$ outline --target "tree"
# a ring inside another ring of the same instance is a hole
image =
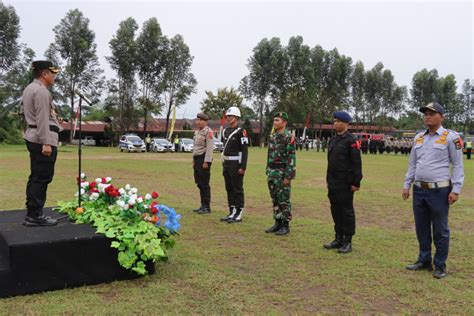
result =
[[[137,66],[137,46],[135,40],[135,33],[138,28],[136,21],[131,17],[119,23],[119,28],[114,36],[109,42],[109,46],[111,50],[112,56],[106,58],[110,64],[112,69],[116,71],[118,80],[119,106],[119,111],[118,115],[119,119],[120,130],[129,130],[132,123],[132,116],[135,93],[136,92],[135,77]]]
[[[241,80],[239,89],[247,100],[251,100],[259,116],[260,130],[260,145],[263,145],[263,140],[265,136],[265,132],[263,127],[264,117],[264,112],[269,112],[268,105],[277,103],[285,83],[285,79],[288,60],[279,38],[273,38],[269,40],[265,38],[257,44],[253,51],[253,55],[249,58],[247,66],[250,73]]]
[[[435,69],[429,71],[425,69],[423,69],[413,75],[412,82],[412,87],[410,91],[411,95],[412,105],[413,109],[417,110],[421,107],[427,104],[436,100],[436,96],[438,87],[437,83],[439,78],[437,70]]]
[[[166,55],[168,50],[168,39],[163,34],[160,26],[156,18],[151,18],[144,23],[141,32],[136,41],[137,51],[137,60],[138,72],[141,82],[141,88],[142,92],[141,99],[141,105],[143,109],[144,119],[144,133],[146,133],[147,119],[149,112],[153,110],[155,106],[159,104],[159,97],[162,91],[161,88],[164,84],[165,76],[164,72],[167,65]]]
[[[0,3],[0,75],[2,75],[11,68],[18,59],[18,57],[20,50],[20,44],[18,43],[18,39],[20,32],[20,20],[15,10],[12,6],[8,6],[1,2]],[[1,83],[1,76],[0,78],[0,85]]]
[[[352,105],[354,112],[354,116],[355,120],[359,122],[366,123],[367,119],[367,109],[365,99],[366,82],[364,65],[360,60],[355,65],[353,73],[351,77],[351,97]]]
[[[442,104],[445,109],[445,126],[454,128],[461,121],[460,117],[463,109],[457,94],[457,84],[454,75],[450,74],[445,77],[442,77],[437,80],[436,87],[436,98],[435,100]]]
[[[221,119],[223,114],[229,107],[234,106],[241,108],[243,107],[243,96],[240,95],[238,91],[234,90],[234,88],[229,88],[225,87],[218,90],[216,96],[210,91],[205,91],[206,97],[201,103],[201,111],[209,115],[210,119],[216,120]]]
[[[197,81],[191,71],[193,57],[190,53],[189,47],[186,44],[182,36],[178,34],[171,38],[166,56],[166,68],[164,74],[164,79],[158,89],[158,91],[163,91],[164,102],[166,109],[166,119],[165,136],[168,132],[169,120],[173,107],[177,108],[186,102],[191,94],[196,92]]]
[[[374,123],[376,118],[381,110],[383,99],[383,70],[384,66],[380,61],[371,69],[366,72],[366,82],[365,97],[368,106],[367,110],[369,122]]]
[[[460,104],[462,109],[461,114],[460,121],[462,124],[462,128],[464,135],[470,129],[472,122],[473,117],[472,116],[474,112],[474,103],[473,94],[474,88],[471,84],[471,82],[469,79],[465,79],[462,86],[462,91],[460,95]]]
[[[75,90],[79,89],[86,92],[94,101],[100,96],[103,84],[105,79],[102,75],[103,71],[99,67],[99,63],[96,54],[95,33],[89,29],[89,21],[78,8],[69,11],[66,15],[53,30],[55,34],[55,42],[51,43],[45,55],[61,68],[61,73],[57,78],[53,91],[56,100],[69,100],[71,119],[71,131],[73,128]],[[60,91],[60,95],[55,94],[56,88]],[[70,136],[70,141],[72,141],[72,132]]]

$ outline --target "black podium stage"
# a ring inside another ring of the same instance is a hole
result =
[[[60,220],[57,226],[45,227],[29,227],[22,225],[26,210],[16,210],[14,211],[0,211],[0,297],[5,297],[80,286],[136,278],[138,275],[121,267],[117,261],[117,250],[110,247],[111,240],[102,235],[96,234],[93,226],[75,224],[66,219]],[[58,218],[63,215],[46,208],[44,214],[54,218]],[[151,273],[155,272],[154,264],[150,262],[147,266],[147,270]]]

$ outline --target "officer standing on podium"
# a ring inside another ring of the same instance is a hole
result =
[[[424,122],[427,129],[415,136],[409,159],[409,166],[406,175],[402,195],[404,200],[409,198],[411,185],[413,182],[413,205],[416,233],[419,244],[419,253],[417,261],[413,264],[407,266],[406,269],[414,271],[423,270],[432,270],[435,265],[433,276],[438,279],[444,278],[446,274],[446,263],[449,251],[450,231],[448,225],[449,206],[457,201],[464,181],[463,154],[462,150],[463,142],[457,133],[442,127],[442,123],[444,119],[444,108],[436,101],[418,109],[424,114]],[[436,248],[433,263],[431,254],[432,240]]]
[[[48,88],[54,84],[55,78],[59,70],[49,61],[34,61],[32,64],[33,67],[34,79],[25,89],[22,96],[22,107],[27,126],[24,136],[30,157],[30,166],[31,170],[26,189],[26,200],[27,214],[23,224],[27,226],[51,226],[57,224],[57,220],[43,215],[43,209],[46,199],[46,195],[48,184],[52,181],[54,174],[54,169],[57,156],[58,134],[60,130],[54,105],[52,103],[52,98]]]
[[[245,129],[238,127],[241,115],[240,110],[236,107],[230,107],[226,113],[226,119],[228,126],[223,132],[222,140],[224,144],[224,148],[222,153],[223,169],[223,173],[227,194],[229,213],[227,216],[221,218],[221,221],[225,221],[229,223],[241,222],[244,209],[244,197],[243,180],[247,165],[248,149],[248,137]]]

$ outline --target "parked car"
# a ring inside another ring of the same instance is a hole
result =
[[[96,146],[96,142],[94,138],[91,136],[84,136],[81,141],[82,145],[91,146]],[[73,139],[72,142],[72,144],[77,145],[79,144],[79,139]]]
[[[223,147],[224,147],[222,142],[219,139],[215,138],[214,139],[214,145],[213,150],[216,151],[222,152],[223,151]]]
[[[146,147],[144,142],[141,138],[136,135],[132,134],[127,134],[122,136],[121,137],[119,143],[119,148],[122,153],[125,149],[125,151],[130,152],[146,152]]]
[[[166,139],[162,138],[153,138],[151,145],[152,151],[157,152],[170,152],[174,151],[174,147],[172,143]]]
[[[179,150],[183,152],[192,152],[193,150],[193,140],[189,138],[181,138],[179,141]]]

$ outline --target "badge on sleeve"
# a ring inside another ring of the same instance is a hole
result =
[[[461,138],[459,137],[453,140],[453,141],[455,145],[455,147],[457,150],[461,150],[463,147],[463,142]]]
[[[209,130],[208,137],[210,139],[214,138],[213,137],[213,133],[212,130]]]
[[[247,144],[248,144],[248,137],[242,137],[241,139],[241,143],[242,145]]]
[[[358,140],[356,140],[351,146],[353,148],[357,148],[355,149],[360,150],[360,144]]]

